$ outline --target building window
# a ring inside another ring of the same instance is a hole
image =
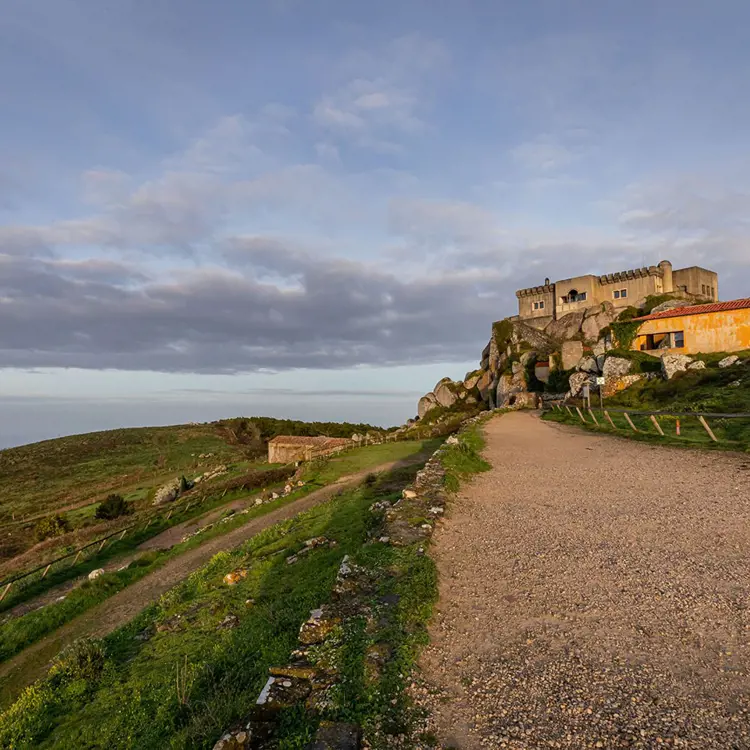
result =
[[[684,331],[676,331],[674,332],[647,334],[645,338],[645,343],[641,346],[641,350],[652,351],[677,348],[677,349],[684,348]]]
[[[711,298],[714,299],[715,299],[715,289],[712,285],[711,290]]]
[[[622,289],[620,290],[614,290],[613,295],[614,299],[623,299],[628,297],[627,289]]]
[[[565,296],[560,299],[563,304],[568,303],[579,302],[586,301],[587,297],[587,293],[583,292],[579,293],[578,291],[573,289]]]
[[[702,285],[702,294],[705,296],[707,294],[706,285]]]
[[[544,301],[540,301],[539,304],[539,309],[544,309],[545,305]]]

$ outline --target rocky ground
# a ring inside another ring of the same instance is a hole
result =
[[[514,413],[492,420],[487,427],[487,456],[494,468],[464,488],[433,545],[441,576],[441,597],[430,646],[423,658],[423,682],[418,699],[433,712],[428,728],[445,748],[689,748],[697,750],[750,748],[750,561],[747,552],[750,535],[750,460],[744,456],[655,447],[544,423],[528,413]]]

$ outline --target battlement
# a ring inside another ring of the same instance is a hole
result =
[[[656,266],[650,266],[607,274],[599,277],[599,284],[609,284],[621,282],[639,278],[646,278],[650,276],[656,276],[663,277],[663,270]]]
[[[545,284],[545,285],[518,290],[516,291],[516,295],[518,298],[535,295],[550,294],[554,294],[555,290],[555,286],[552,284]]]

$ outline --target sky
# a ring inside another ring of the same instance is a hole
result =
[[[515,289],[577,274],[614,272],[670,259],[676,267],[700,265],[719,271],[721,299],[750,296],[750,53],[747,46],[750,6],[745,0],[382,0],[378,3],[316,0],[4,0],[0,28],[0,447],[94,429],[200,421],[242,414],[399,424],[416,412],[416,400],[446,374],[457,379],[476,366],[493,321],[516,312]]]

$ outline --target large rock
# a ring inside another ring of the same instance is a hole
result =
[[[174,479],[156,490],[153,503],[155,505],[161,505],[175,500],[179,496],[180,492],[181,483],[180,479]]]
[[[539,408],[539,404],[540,398],[538,394],[530,392],[522,392],[512,396],[508,405],[518,409],[528,408],[533,409]]]
[[[483,371],[476,385],[480,395],[480,397],[483,402],[487,402],[489,398],[489,391],[493,381],[493,377],[489,371]]]
[[[570,375],[569,386],[569,390],[568,395],[573,398],[577,397],[581,394],[584,384],[588,383],[592,390],[596,383],[596,377],[586,372],[577,372]]]
[[[599,337],[600,331],[610,325],[617,317],[614,307],[611,303],[606,302],[593,308],[586,310],[584,320],[580,327],[586,341],[596,341]]]
[[[614,377],[605,381],[605,384],[602,388],[602,394],[604,398],[608,398],[638,382],[642,380],[644,376],[640,374],[631,374],[618,377]]]
[[[697,360],[688,365],[688,370],[694,371],[698,370],[702,370],[706,368],[706,363],[701,360]]]
[[[661,359],[662,373],[665,379],[669,380],[676,374],[687,370],[688,366],[693,362],[692,358],[686,355],[674,353],[665,353]]]
[[[472,390],[477,384],[481,376],[481,372],[474,373],[467,373],[467,374],[463,382],[463,387],[468,391]]]
[[[436,385],[433,392],[436,400],[439,405],[445,407],[450,407],[457,401],[456,388],[452,380],[445,378]]]
[[[584,357],[577,363],[577,370],[593,374],[598,374],[600,370],[598,363],[596,358],[592,356]]]
[[[583,356],[583,344],[579,341],[566,341],[562,344],[561,351],[561,364],[563,370],[569,370],[574,368]]]
[[[604,363],[603,372],[605,379],[613,379],[625,376],[631,371],[633,364],[631,360],[619,357],[607,357]]]
[[[489,349],[488,366],[490,371],[494,373],[498,371],[500,365],[501,351],[497,341],[494,336],[490,339]]]
[[[738,362],[740,358],[736,355],[729,355],[718,363],[719,368],[725,368],[730,367],[734,365]]]
[[[438,406],[438,404],[434,393],[430,392],[421,398],[418,403],[418,417],[422,418],[430,411]]]
[[[548,336],[557,341],[567,341],[580,332],[585,316],[585,311],[569,313],[557,320],[553,320],[545,327],[544,331]]]
[[[676,299],[668,300],[653,308],[652,309],[650,314],[654,314],[668,311],[669,310],[682,308],[691,306],[691,302],[686,300]]]

